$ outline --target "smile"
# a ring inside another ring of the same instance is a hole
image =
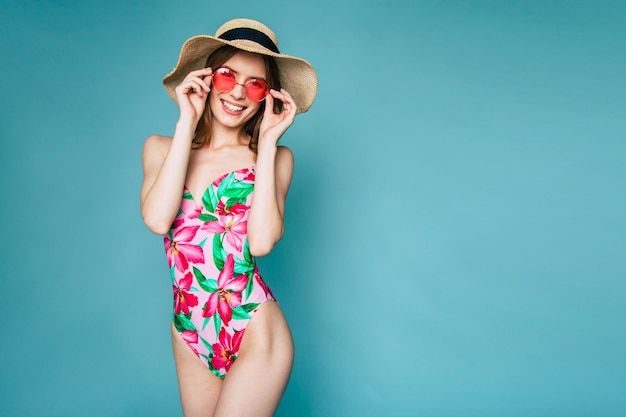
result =
[[[243,106],[238,106],[228,102],[222,100],[222,103],[224,107],[228,110],[232,112],[239,112],[244,110],[246,108]]]

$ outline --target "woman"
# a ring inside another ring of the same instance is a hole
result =
[[[280,54],[274,33],[263,24],[249,19],[236,19],[226,23],[212,36],[195,36],[184,42],[177,67],[162,80],[170,96],[178,103],[180,114],[173,137],[153,135],[146,140],[143,151],[144,180],[141,192],[141,212],[150,231],[163,235],[173,283],[174,305],[172,340],[184,416],[273,416],[288,380],[293,362],[293,344],[290,331],[282,312],[258,271],[253,257],[267,255],[282,236],[285,201],[293,172],[293,155],[288,148],[277,145],[279,138],[292,123],[296,114],[308,110],[316,95],[317,79],[313,67],[303,59]]]

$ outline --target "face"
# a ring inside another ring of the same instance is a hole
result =
[[[213,123],[218,123],[230,128],[239,128],[248,120],[253,117],[262,104],[249,98],[246,93],[245,83],[253,78],[265,80],[266,76],[265,64],[263,58],[254,54],[243,52],[239,52],[224,63],[221,67],[230,69],[236,79],[236,85],[229,91],[222,91],[212,86],[209,98],[209,103],[211,110]]]

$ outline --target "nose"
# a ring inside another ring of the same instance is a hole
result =
[[[244,84],[236,83],[230,93],[233,98],[240,99],[241,99],[245,98],[246,94],[245,90],[245,86]]]

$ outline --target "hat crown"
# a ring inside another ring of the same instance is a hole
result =
[[[278,40],[274,32],[268,27],[262,23],[255,20],[243,18],[238,18],[226,22],[221,26],[217,30],[215,36],[219,38],[224,34],[234,29],[252,29],[262,33],[270,39],[278,49]]]

